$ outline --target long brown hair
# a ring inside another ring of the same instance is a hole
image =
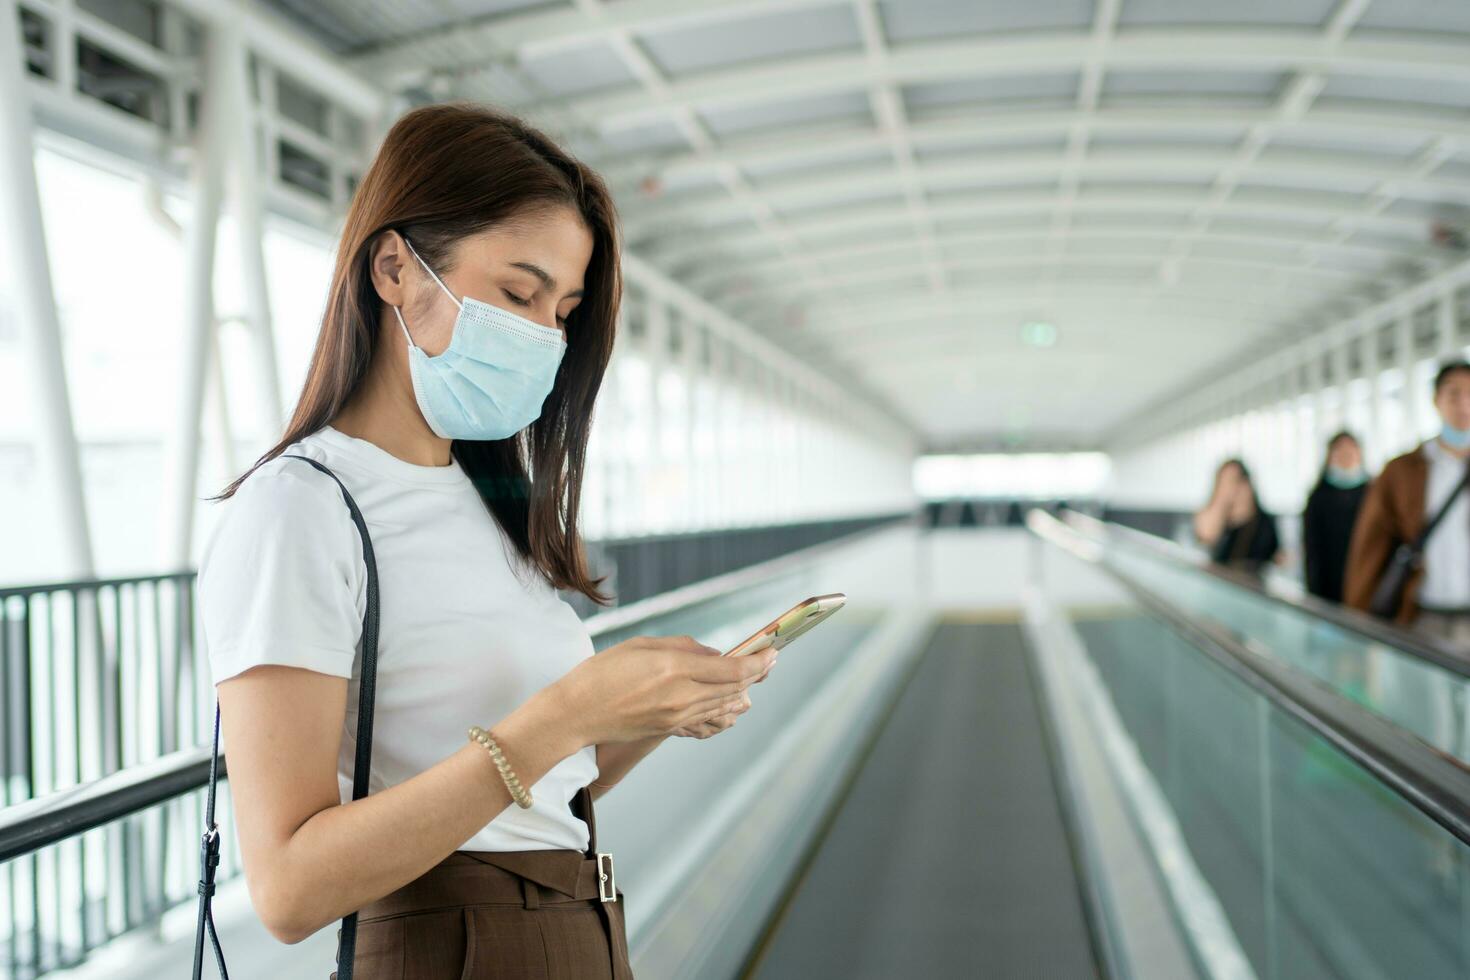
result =
[[[540,418],[515,436],[495,441],[453,441],[451,450],[518,551],[553,587],[577,591],[602,604],[608,601],[588,569],[577,520],[592,411],[612,350],[621,288],[614,204],[601,177],[521,120],[478,104],[452,103],[413,109],[395,123],[355,192],[346,216],[322,326],[298,402],[282,439],[214,500],[227,499],[257,468],[338,416],[367,375],[379,340],[381,302],[370,278],[370,252],[377,237],[390,228],[407,236],[430,267],[444,270],[455,242],[501,223],[558,206],[571,207],[583,219],[595,243],[584,280],[585,295],[568,319],[566,351]]]

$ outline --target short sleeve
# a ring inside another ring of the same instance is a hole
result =
[[[330,477],[299,461],[300,473],[275,459],[254,471],[230,498],[202,554],[198,576],[199,615],[215,684],[255,666],[269,664],[299,667],[350,679],[362,623],[366,573],[359,536],[338,486]]]

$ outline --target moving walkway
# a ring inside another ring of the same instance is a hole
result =
[[[851,605],[789,652],[736,729],[710,741],[672,740],[599,804],[599,833],[616,853],[635,967],[640,977],[1462,977],[1470,975],[1470,778],[1464,760],[1468,679],[1449,651],[1426,651],[1390,629],[1344,620],[1214,575],[1184,555],[1111,526],[1032,513],[1029,530],[956,530],[976,562],[1013,562],[1016,614],[985,620],[926,604],[933,567],[926,534],[908,521],[887,525],[603,613],[588,621],[599,649],[635,634],[690,633],[717,647],[733,643],[796,597],[841,589]],[[69,957],[105,976],[174,975],[193,941],[188,912],[155,914],[146,928],[80,948],[78,918],[110,923],[131,870],[110,847],[145,840],[186,885],[197,842],[197,760],[184,755],[85,789],[0,811],[1,976],[41,976]],[[318,977],[331,962],[331,929],[295,948],[259,941],[237,874],[216,905],[239,976]]]

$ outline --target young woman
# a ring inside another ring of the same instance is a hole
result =
[[[1254,573],[1275,558],[1279,549],[1279,540],[1274,517],[1261,508],[1249,471],[1240,459],[1231,459],[1224,462],[1217,471],[1211,498],[1205,507],[1194,516],[1195,535],[1210,551],[1213,562]]]
[[[775,657],[724,658],[688,637],[634,638],[595,655],[587,632],[557,588],[601,598],[585,564],[576,518],[593,405],[612,349],[620,287],[614,208],[601,179],[533,128],[480,106],[441,105],[410,111],[390,131],[347,213],[319,339],[288,432],[252,469],[223,492],[227,507],[206,547],[198,574],[201,614],[218,694],[242,861],[253,905],[273,936],[292,944],[360,909],[354,973],[357,978],[630,977],[620,903],[587,896],[597,870],[591,796],[609,789],[668,735],[704,738],[726,729],[749,707],[747,688],[767,674]],[[365,570],[359,537],[335,481],[288,451],[319,460],[337,474],[356,500],[372,537],[379,575],[381,619],[370,795],[350,803]],[[501,773],[492,744],[527,794],[513,806],[515,781]],[[489,732],[487,743],[466,736],[476,724]]]
[[[1303,547],[1306,587],[1310,593],[1333,602],[1342,602],[1344,577],[1353,529],[1366,492],[1368,480],[1359,443],[1350,432],[1336,433],[1328,443],[1326,461],[1319,481],[1309,496],[1303,516]]]

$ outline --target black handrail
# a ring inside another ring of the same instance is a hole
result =
[[[210,758],[207,746],[179,751],[46,796],[0,809],[0,863],[16,858],[206,786]],[[902,515],[884,523],[805,548],[600,615],[588,621],[589,633],[594,637],[738,591],[835,550],[840,544],[849,544],[913,521],[913,515]],[[226,778],[226,756],[220,753],[220,778]]]
[[[1461,840],[1470,845],[1470,767],[1296,671],[1230,634],[1224,627],[1192,617],[1110,563],[1096,541],[1042,511],[1032,511],[1027,525],[1037,536],[1106,572],[1150,612],[1191,644],[1376,777],[1384,785]]]
[[[93,578],[19,586],[0,587],[0,600],[60,592],[71,592],[95,590],[100,588],[126,586],[167,581],[194,579],[196,570],[188,569],[178,571],[137,575],[125,577]]]
[[[203,787],[209,775],[209,748],[199,747],[171,753],[74,787],[0,809],[0,864]],[[225,763],[221,755],[220,774],[224,777]]]
[[[1166,561],[1201,572],[1308,615],[1324,620],[1374,641],[1396,648],[1470,680],[1470,659],[1463,653],[1430,637],[1398,627],[1382,619],[1305,593],[1298,595],[1285,592],[1259,577],[1196,558],[1185,549],[1171,541],[1126,526],[1103,522],[1079,512],[1067,512],[1064,516],[1067,523],[1095,529],[1111,538],[1140,546]]]

